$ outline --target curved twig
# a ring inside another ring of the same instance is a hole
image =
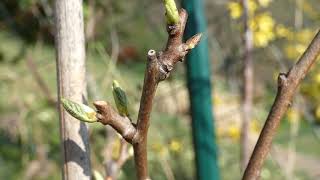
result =
[[[273,105],[270,111],[257,143],[254,150],[243,176],[242,180],[255,180],[259,178],[260,171],[262,167],[264,161],[269,152],[272,140],[280,123],[280,121],[290,105],[297,88],[303,79],[309,71],[311,67],[316,60],[320,52],[320,31],[319,31],[307,49],[295,65],[290,69],[288,73],[280,73],[278,80],[278,91]]]

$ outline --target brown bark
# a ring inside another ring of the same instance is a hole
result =
[[[132,143],[133,138],[136,133],[136,129],[129,118],[127,117],[122,116],[111,107],[107,102],[103,101],[97,101],[93,103],[97,110],[97,117],[101,123],[105,125],[109,125],[119,133],[125,139],[130,143]]]
[[[179,12],[180,20],[178,24],[172,26],[168,25],[167,30],[169,35],[166,47],[164,51],[158,53],[154,50],[149,50],[147,57],[148,60],[145,73],[144,82],[140,103],[140,106],[136,125],[132,124],[129,118],[120,116],[106,103],[102,101],[98,101],[94,103],[98,111],[97,117],[101,123],[110,125],[130,143],[133,145],[135,162],[138,180],[144,180],[149,179],[147,161],[147,137],[154,96],[159,82],[166,79],[169,76],[175,65],[178,61],[182,61],[186,54],[199,43],[202,34],[195,35],[184,43],[182,42],[187,16],[187,12],[183,9]]]
[[[272,140],[280,123],[281,119],[291,104],[292,99],[295,93],[298,86],[306,75],[317,58],[320,52],[320,31],[319,31],[307,49],[294,66],[286,73],[280,73],[278,80],[278,91],[273,105],[270,111],[257,143],[254,150],[243,176],[242,180],[258,180],[260,172],[264,161],[269,152]]]
[[[252,51],[253,47],[252,40],[252,32],[249,26],[249,13],[248,0],[242,0],[243,12],[244,38],[243,36],[245,52],[244,50],[243,71],[243,94],[242,99],[243,103],[242,110],[242,116],[241,139],[241,153],[240,157],[241,161],[240,165],[243,172],[248,162],[250,154],[249,131],[249,124],[252,117],[252,108],[253,86],[253,72]]]
[[[86,96],[85,65],[85,51],[84,28],[83,21],[82,0],[55,0],[55,18],[56,34],[55,38],[56,44],[56,54],[58,85],[58,101],[63,97],[78,102],[82,102]],[[72,117],[67,113],[63,109],[59,101],[60,123],[61,144],[63,155],[63,179],[91,179],[90,155],[89,150],[88,131],[87,127],[84,123],[77,120]]]

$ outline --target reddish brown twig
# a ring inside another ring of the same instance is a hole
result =
[[[138,180],[144,180],[149,179],[147,161],[147,137],[154,96],[159,82],[167,78],[177,62],[183,60],[186,54],[198,44],[202,34],[198,34],[192,37],[184,43],[182,41],[187,18],[187,12],[182,8],[179,14],[180,18],[179,23],[174,25],[168,25],[167,30],[169,35],[165,50],[157,53],[155,50],[149,50],[147,57],[148,60],[145,75],[138,117],[136,125],[132,124],[129,118],[120,116],[117,112],[114,111],[108,103],[101,101],[94,102],[94,104],[98,111],[97,117],[101,123],[112,126],[123,138],[133,145],[135,162]]]
[[[136,129],[129,118],[128,117],[124,117],[118,114],[107,102],[103,101],[97,101],[93,103],[97,110],[97,117],[101,123],[105,125],[109,125],[119,133],[125,139],[130,143],[132,143],[133,138],[136,133]]]
[[[288,73],[280,73],[278,80],[278,91],[273,105],[270,111],[257,143],[254,150],[243,176],[242,180],[258,180],[261,168],[266,157],[269,152],[272,140],[280,123],[280,121],[290,105],[297,88],[301,81],[306,75],[310,69],[312,65],[316,60],[320,52],[320,31],[319,31],[307,49],[295,65],[290,69]]]

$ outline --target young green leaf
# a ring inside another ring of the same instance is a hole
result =
[[[96,113],[93,109],[86,105],[77,103],[67,99],[61,98],[61,102],[66,111],[72,116],[78,120],[90,123],[97,122]]]
[[[175,25],[175,24],[179,23],[179,14],[177,9],[176,4],[174,0],[164,0],[165,10],[166,8],[166,14],[167,24],[171,25]]]
[[[126,94],[124,90],[120,87],[119,83],[115,80],[114,79],[112,86],[114,100],[119,113],[122,116],[129,116],[128,107],[128,102]]]

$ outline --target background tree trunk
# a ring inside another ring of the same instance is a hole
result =
[[[85,65],[85,48],[84,29],[82,3],[82,0],[55,0],[55,16],[56,36],[55,38],[56,44],[58,88],[58,97],[60,103],[61,96],[77,102],[83,102],[86,96]],[[62,145],[63,161],[63,179],[79,179],[83,180],[91,178],[91,172],[89,154],[88,130],[86,125],[75,119],[65,112],[59,103],[60,118],[60,130]]]
[[[250,121],[252,117],[252,110],[253,88],[253,70],[252,53],[253,45],[252,32],[249,26],[249,17],[250,19],[249,13],[248,0],[242,0],[243,12],[243,18],[244,34],[243,38],[244,48],[243,71],[243,80],[242,101],[243,105],[242,106],[242,116],[241,139],[241,152],[240,156],[241,162],[240,161],[241,171],[244,170],[249,160],[250,155],[251,151],[249,139],[249,127]]]

